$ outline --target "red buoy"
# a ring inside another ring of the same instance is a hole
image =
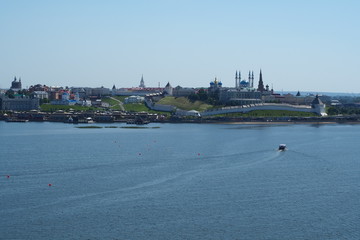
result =
[[[53,185],[50,183],[47,185],[50,187]]]

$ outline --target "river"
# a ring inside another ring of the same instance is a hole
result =
[[[360,239],[360,154],[359,139],[360,125],[319,124],[268,124],[259,125],[241,124],[163,124],[151,123],[142,128],[126,128],[127,124],[92,124],[102,128],[77,128],[83,125],[43,122],[12,123],[0,122],[0,239],[218,239]],[[280,143],[287,143],[288,149],[282,153],[276,150]]]

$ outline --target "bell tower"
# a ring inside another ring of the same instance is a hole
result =
[[[257,90],[261,92],[265,91],[265,90],[262,77],[262,72],[260,68],[260,74],[259,78],[258,89]]]

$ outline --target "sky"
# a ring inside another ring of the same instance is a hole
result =
[[[23,87],[39,84],[51,86],[88,87],[137,87],[143,74],[146,87],[164,87],[169,81],[172,86],[193,87],[208,87],[215,77],[222,82],[224,87],[235,87],[235,71],[241,71],[242,77],[246,79],[249,71],[254,71],[256,85],[262,69],[263,81],[275,90],[359,93],[360,89],[359,68],[360,46],[360,1],[356,0],[203,0],[83,0],[65,0],[59,1],[37,0],[0,0],[0,88],[9,89],[14,76],[21,79]]]

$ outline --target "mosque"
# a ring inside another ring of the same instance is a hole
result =
[[[269,85],[264,86],[262,72],[260,69],[259,79],[257,88],[254,87],[254,72],[249,70],[248,80],[242,79],[240,71],[236,71],[235,76],[235,88],[224,88],[221,82],[216,79],[210,83],[210,87],[208,89],[209,92],[217,92],[219,96],[219,100],[222,104],[233,105],[244,105],[262,103],[262,95],[269,95],[273,93],[273,89],[269,90]]]

